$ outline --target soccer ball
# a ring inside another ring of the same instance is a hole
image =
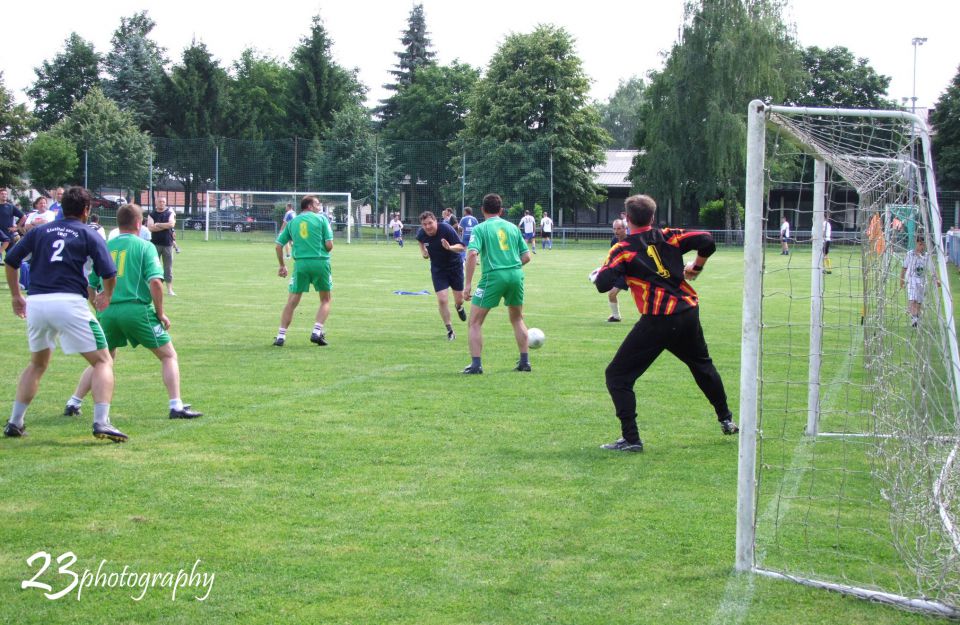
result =
[[[543,331],[537,328],[530,328],[527,333],[528,339],[528,345],[529,349],[538,349],[545,343],[545,335]]]

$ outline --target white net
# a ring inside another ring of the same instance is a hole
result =
[[[270,192],[223,190],[207,191],[202,199],[203,209],[200,213],[181,218],[181,228],[188,232],[204,233],[205,238],[236,238],[260,240],[274,239],[283,225],[285,212],[291,208],[297,213],[303,197],[310,195],[319,198],[322,211],[328,218],[337,233],[345,237],[349,235],[347,226],[354,223],[350,212],[353,205],[349,193],[303,192]]]
[[[957,343],[947,279],[937,205],[923,123],[909,114],[767,108],[764,236],[760,318],[753,559],[755,569],[880,600],[960,616],[960,501],[960,460],[956,459],[960,428]],[[778,240],[782,217],[787,217],[793,236],[787,254]]]

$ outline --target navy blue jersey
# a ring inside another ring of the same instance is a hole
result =
[[[452,266],[458,266],[462,263],[460,253],[447,250],[442,245],[441,240],[445,239],[452,245],[462,244],[461,240],[454,229],[446,223],[438,222],[436,235],[428,236],[422,227],[417,232],[416,239],[425,246],[429,255],[432,267],[441,268]]]
[[[104,241],[97,233],[75,218],[68,218],[61,221],[56,221],[31,229],[7,255],[4,262],[11,267],[19,268],[22,261],[30,255],[31,273],[30,294],[75,293],[87,298],[87,281],[85,266],[89,258],[92,262],[93,271],[102,278],[106,279],[117,275],[117,269]]]
[[[478,220],[473,215],[465,215],[460,221],[460,227],[462,231],[462,236],[464,244],[468,243],[472,233],[473,228],[478,224]]]
[[[0,228],[9,236],[13,235],[10,228],[16,225],[20,218],[21,218],[25,215],[14,205],[9,203],[0,204]]]

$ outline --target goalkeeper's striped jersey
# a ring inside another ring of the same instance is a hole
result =
[[[280,233],[275,243],[282,246],[288,242],[292,242],[292,255],[295,260],[315,258],[330,259],[330,254],[326,247],[326,242],[333,239],[332,229],[326,217],[311,211],[303,211],[294,218]]]
[[[110,303],[121,303],[138,302],[144,304],[152,304],[149,282],[154,279],[162,279],[163,271],[157,251],[154,245],[135,234],[122,234],[107,242],[107,248],[117,267],[116,284]],[[102,287],[102,281],[94,272],[89,275],[89,284],[98,292]]]
[[[708,232],[666,228],[660,229],[648,226],[632,230],[624,240],[612,246],[597,276],[595,284],[600,293],[608,291],[616,284],[618,276],[624,276],[641,315],[672,315],[698,306],[698,294],[684,278],[684,253],[696,250],[700,256],[708,257],[714,253],[716,247],[712,237]]]

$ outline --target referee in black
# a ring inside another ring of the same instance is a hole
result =
[[[595,285],[600,292],[609,292],[621,276],[625,278],[641,316],[624,340],[605,372],[606,384],[621,424],[622,438],[601,447],[614,451],[641,452],[644,447],[638,433],[634,383],[666,349],[688,366],[701,390],[713,406],[724,434],[734,434],[740,431],[732,419],[722,381],[709,355],[699,318],[698,295],[689,283],[697,277],[716,248],[712,237],[708,232],[653,227],[657,204],[650,196],[634,195],[624,201],[630,234],[622,241],[612,247],[605,262],[596,275]],[[684,266],[683,254],[694,249],[697,253],[697,258]]]

